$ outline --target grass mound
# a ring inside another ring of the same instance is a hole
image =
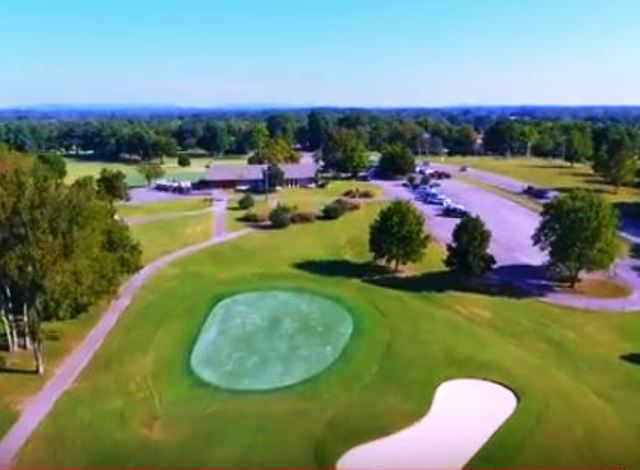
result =
[[[351,316],[340,304],[320,296],[302,292],[277,290],[242,293],[226,299],[216,305],[203,327],[191,357],[191,367],[198,376],[207,382],[226,389],[239,390],[266,390],[295,384],[319,373],[336,360],[347,343],[353,328]]]

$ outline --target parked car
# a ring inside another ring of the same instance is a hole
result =
[[[529,196],[534,198],[543,200],[550,199],[552,195],[552,191],[550,189],[537,187],[529,185],[523,190],[523,193]]]
[[[436,195],[428,196],[425,202],[428,204],[439,206],[445,206],[450,204],[453,202],[448,197],[438,194]]]
[[[445,171],[439,170],[434,170],[430,173],[429,174],[430,178],[437,180],[447,179],[451,178],[451,174]]]
[[[448,204],[443,207],[442,214],[448,217],[458,218],[462,218],[469,215],[469,211],[463,206],[458,204]]]

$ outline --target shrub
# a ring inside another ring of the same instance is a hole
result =
[[[291,223],[291,210],[288,206],[279,204],[270,212],[269,216],[269,220],[273,228],[279,229],[288,227]]]
[[[242,210],[246,210],[251,208],[256,204],[252,195],[248,193],[245,193],[238,201],[238,208]]]
[[[316,218],[316,214],[312,212],[297,211],[291,214],[290,219],[291,223],[296,224],[305,223],[309,223],[314,222]]]
[[[177,164],[181,167],[187,167],[191,165],[191,161],[189,156],[185,154],[180,154],[177,159]]]
[[[317,182],[317,187],[321,189],[326,188],[329,186],[329,181],[325,179],[322,179]]]
[[[349,208],[347,200],[340,198],[330,203],[323,207],[322,212],[322,217],[327,220],[334,220],[340,218]]]
[[[371,190],[361,190],[358,188],[354,189],[350,189],[345,191],[342,195],[343,197],[351,199],[367,199],[375,197]]]
[[[266,222],[267,218],[264,214],[259,214],[251,211],[247,211],[239,220],[240,220],[244,222],[253,223],[261,223]]]

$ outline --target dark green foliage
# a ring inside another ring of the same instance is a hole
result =
[[[270,192],[275,190],[276,188],[284,185],[284,171],[276,164],[268,164],[264,171],[264,178],[266,182],[267,186],[267,190]]]
[[[278,204],[269,214],[269,219],[272,228],[280,229],[288,227],[291,223],[291,218],[292,210],[289,206]]]
[[[447,244],[447,250],[448,254],[444,264],[452,270],[467,277],[476,277],[481,275],[492,269],[495,264],[496,260],[488,251],[491,238],[491,233],[486,227],[481,218],[476,216],[466,216],[455,226],[452,236],[453,244]]]
[[[126,225],[115,218],[115,211],[111,203],[100,197],[91,177],[80,179],[69,186],[47,172],[17,166],[12,168],[4,167],[0,173],[0,235],[0,284],[2,308],[11,315],[21,315],[24,307],[27,313],[30,327],[26,334],[33,342],[37,371],[42,372],[42,359],[40,323],[45,320],[73,318],[85,312],[102,297],[113,293],[125,275],[138,269],[140,262],[140,247],[133,240]]]
[[[119,170],[111,170],[107,168],[103,168],[101,171],[99,176],[96,181],[97,191],[99,196],[108,200],[113,201],[127,200],[129,196],[128,186],[125,174]]]
[[[580,272],[584,270],[589,271],[608,268],[614,261],[620,249],[617,233],[618,215],[613,206],[601,196],[592,192],[580,190],[567,193],[556,198],[544,206],[541,223],[533,236],[533,243],[548,252],[550,264],[554,269],[567,273],[572,288],[578,280]]]
[[[251,223],[262,223],[267,221],[269,219],[265,216],[251,211],[247,211],[240,219],[241,221]]]
[[[340,198],[324,206],[321,212],[322,218],[326,220],[334,220],[339,218],[345,214],[349,209],[345,199]]]
[[[36,165],[41,167],[45,171],[46,171],[53,177],[61,180],[65,178],[67,174],[66,163],[64,159],[61,155],[57,154],[41,154],[37,156]]]
[[[238,208],[242,210],[246,210],[249,209],[254,206],[255,202],[253,197],[250,193],[245,193],[238,201]]]
[[[222,155],[231,145],[231,138],[226,128],[223,124],[215,122],[209,122],[203,127],[202,135],[198,141],[198,145],[203,149],[212,154]]]
[[[177,164],[181,167],[189,167],[191,164],[191,160],[189,156],[185,154],[179,154],[177,158]]]
[[[378,170],[383,177],[393,177],[404,176],[415,171],[415,158],[408,147],[400,145],[391,145],[384,149],[378,163]]]
[[[165,175],[165,171],[163,167],[159,164],[155,163],[146,163],[137,166],[137,170],[143,177],[147,183],[147,185],[151,185],[152,182],[160,178]]]
[[[389,264],[393,264],[396,272],[400,264],[419,261],[423,256],[430,237],[424,232],[424,216],[408,201],[395,200],[387,207],[381,210],[376,219],[370,226],[369,241],[369,250],[373,255],[375,261],[382,261]]]
[[[329,134],[328,139],[322,151],[322,159],[325,169],[343,173],[349,173],[354,176],[366,169],[369,163],[369,155],[365,146],[356,132],[341,128],[337,128]]]

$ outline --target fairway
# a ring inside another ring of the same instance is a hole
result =
[[[319,373],[335,361],[342,351],[352,332],[353,324],[349,313],[336,302],[310,293],[278,290],[242,293],[228,298],[216,305],[203,327],[191,357],[191,367],[200,378],[218,387],[235,390],[266,390],[295,384]]]
[[[279,231],[260,231],[184,258],[158,273],[139,293],[73,388],[66,392],[17,457],[18,467],[244,467],[331,468],[348,449],[407,427],[425,415],[438,384],[457,377],[481,378],[507,385],[520,397],[518,409],[471,461],[472,467],[595,467],[640,465],[639,366],[621,358],[637,352],[640,344],[640,318],[636,315],[607,315],[560,308],[530,299],[516,299],[468,293],[442,283],[442,248],[431,243],[426,258],[392,286],[367,280],[367,226],[383,204],[374,202],[333,222],[320,221]],[[345,305],[353,319],[353,333],[339,358],[321,373],[292,386],[261,393],[233,392],[205,383],[189,368],[192,351],[213,308],[225,299],[248,291],[277,290],[309,292]]]

